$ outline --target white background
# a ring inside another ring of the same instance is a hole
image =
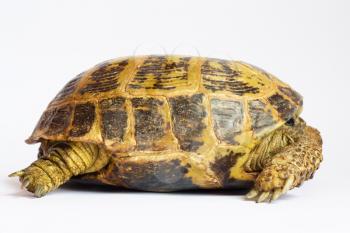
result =
[[[350,7],[350,1],[309,1],[305,0],[207,1],[160,0],[134,1],[130,0],[116,1],[50,1],[0,0],[0,99],[1,103],[0,126],[0,233],[28,232],[191,232],[350,232],[349,221],[350,202],[349,171],[350,161],[349,146],[349,128]],[[9,173],[29,165],[36,158],[37,146],[28,146],[23,142],[30,134],[45,107],[63,85],[75,75],[97,63],[115,57],[147,53],[175,53],[243,60],[266,69],[290,84],[305,97],[304,119],[321,131],[324,139],[324,162],[312,181],[305,183],[302,188],[291,191],[280,200],[272,204],[257,204],[244,200],[238,191],[165,194],[157,194],[120,191],[101,187],[69,185],[41,199],[32,198],[30,194],[20,189],[18,180],[7,178]]]

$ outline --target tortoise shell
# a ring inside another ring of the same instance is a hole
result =
[[[250,146],[300,113],[302,108],[302,97],[287,85],[263,70],[243,62],[197,57],[173,56],[139,56],[107,61],[79,75],[67,84],[48,106],[27,143],[35,143],[42,140],[65,141],[81,141],[99,144],[114,152],[151,151],[180,151],[201,153],[209,150],[214,145],[233,145]]]

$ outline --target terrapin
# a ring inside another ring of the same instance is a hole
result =
[[[302,110],[303,101],[301,96],[289,86],[265,71],[244,62],[198,57],[176,56],[152,56],[124,57],[102,63],[79,75],[68,83],[49,105],[39,121],[32,135],[26,142],[30,144],[41,143],[38,159],[28,167],[9,176],[19,176],[23,187],[40,197],[57,188],[72,178],[86,179],[126,188],[148,191],[167,192],[180,190],[234,188],[249,183],[255,183],[246,198],[261,202],[275,200],[287,191],[300,185],[305,181],[311,178],[322,160],[322,140],[318,131],[307,125],[299,116]]]

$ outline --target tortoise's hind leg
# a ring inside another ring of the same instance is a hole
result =
[[[11,174],[10,177],[18,176],[22,184],[22,187],[35,194],[36,198],[43,196],[49,192],[54,190],[74,176],[85,173],[97,171],[107,164],[109,158],[107,154],[96,145],[84,143],[72,142],[68,143],[58,143],[49,148],[47,155],[48,156],[42,157],[34,162],[27,168]]]
[[[284,148],[267,162],[258,177],[255,183],[255,186],[251,192],[247,194],[247,199],[254,199],[258,202],[261,202],[275,200],[292,188],[299,186],[305,181],[313,177],[314,172],[317,170],[322,160],[322,140],[318,131],[312,127],[306,126],[299,138],[292,144]]]

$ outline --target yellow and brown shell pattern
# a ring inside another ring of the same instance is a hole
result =
[[[43,114],[32,135],[26,142],[35,143],[42,140],[65,141],[79,141],[95,143],[109,149],[117,162],[106,171],[107,176],[101,179],[107,183],[121,183],[127,187],[151,190],[166,190],[191,188],[195,186],[209,188],[228,186],[232,180],[253,180],[252,175],[245,173],[242,167],[247,158],[247,152],[253,148],[262,137],[276,129],[301,112],[302,106],[302,97],[287,85],[263,70],[243,62],[197,57],[175,56],[140,56],[123,58],[102,63],[79,75],[68,83],[49,105]],[[124,174],[121,181],[119,174]]]

